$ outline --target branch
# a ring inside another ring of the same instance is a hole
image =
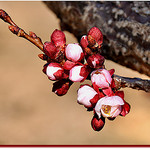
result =
[[[38,38],[36,34],[30,31],[28,36],[27,32],[26,34],[24,30],[20,28],[13,22],[11,18],[4,10],[0,9],[0,17],[1,19],[9,24],[10,24],[9,29],[12,33],[16,34],[18,37],[22,37],[33,43],[35,45],[42,51],[43,51],[43,44],[40,38],[39,37]]]
[[[4,21],[10,24],[9,29],[12,33],[16,34],[18,37],[22,37],[26,39],[35,45],[42,51],[43,51],[43,45],[42,40],[38,37],[37,36],[35,33],[31,32],[30,32],[28,36],[27,32],[26,34],[24,30],[20,28],[14,23],[10,17],[4,10],[0,9],[0,18]],[[125,87],[134,88],[132,89],[142,90],[146,92],[150,92],[150,80],[145,80],[138,78],[131,78],[123,77],[116,75],[114,75],[115,85],[116,83],[117,88]],[[49,61],[50,58],[46,55],[44,54],[40,54],[38,55],[42,60]]]
[[[55,13],[60,20],[60,23],[62,30],[66,30],[74,34],[77,39],[80,40],[81,36],[87,33],[91,27],[95,26],[102,30],[104,37],[104,42],[102,51],[102,55],[107,59],[109,59],[115,62],[149,76],[150,76],[150,15],[147,10],[150,10],[150,2],[122,2],[116,1],[112,2],[100,1],[83,1],[79,2],[67,1],[45,1],[44,3]]]
[[[133,78],[123,77],[118,75],[114,75],[113,79],[114,77],[115,84],[117,87],[118,88],[122,88],[120,87],[124,88],[126,87],[138,90],[142,90],[146,92],[150,92],[150,80],[144,80],[140,78]]]

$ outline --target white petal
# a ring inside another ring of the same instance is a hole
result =
[[[56,79],[53,74],[57,72],[59,70],[64,70],[62,68],[58,67],[48,66],[46,70],[46,73],[48,77],[52,80],[56,80]]]
[[[72,68],[69,73],[69,79],[74,82],[79,82],[85,78],[82,76],[80,76],[80,74],[82,66],[76,66]]]
[[[82,52],[83,54],[83,51],[81,47],[77,44],[68,44],[65,50],[65,52],[67,59],[74,61],[78,61],[80,59],[81,55]]]
[[[93,88],[87,85],[85,85],[79,89],[78,92],[78,96],[77,101],[81,104],[88,106],[92,105],[91,104],[90,101],[97,93]]]

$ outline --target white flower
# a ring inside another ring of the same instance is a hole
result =
[[[86,107],[91,107],[92,103],[91,105],[90,99],[91,101],[94,97],[97,98],[99,97],[95,97],[98,93],[91,87],[88,85],[84,85],[80,87],[78,91],[78,95],[77,102],[80,104],[84,105]]]
[[[82,48],[77,44],[69,44],[66,46],[65,53],[66,57],[69,61],[70,60],[74,62],[81,61],[82,60],[84,56]]]
[[[120,113],[122,109],[122,105],[124,105],[124,102],[122,98],[118,96],[106,96],[102,98],[97,102],[97,103],[95,107],[95,111],[100,119],[101,115],[103,115],[103,117],[113,117],[111,118],[118,116]]]
[[[105,69],[100,69],[93,71],[91,74],[91,79],[92,83],[94,83],[100,88],[104,88],[109,87],[109,86],[111,83],[112,79],[110,73]]]

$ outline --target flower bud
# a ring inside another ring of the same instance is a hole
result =
[[[102,42],[103,44],[103,36],[101,31],[99,31],[101,30],[96,27],[94,27],[90,29],[87,35],[89,35],[93,37],[97,43],[100,49]]]
[[[91,125],[92,127],[95,131],[99,131],[104,127],[105,123],[105,118],[101,117],[102,118],[98,118],[97,115],[94,115],[91,121]]]
[[[52,42],[45,42],[44,45],[44,53],[52,59],[55,59],[55,54],[58,52],[55,46]]]
[[[83,65],[77,65],[79,66],[75,66],[70,70],[69,75],[69,79],[74,82],[82,82],[86,79],[90,72],[90,70],[87,66]]]
[[[83,105],[87,108],[91,108],[95,106],[96,102],[99,100],[99,96],[97,92],[89,85],[81,85],[79,89],[78,90],[78,95],[77,102],[82,105]]]
[[[118,96],[106,96],[102,98],[101,98],[97,103],[95,107],[95,111],[99,118],[101,118],[101,114],[104,117],[109,117],[113,118],[119,115],[122,110],[122,105],[124,105],[124,102],[122,98]]]
[[[80,43],[83,48],[87,48],[88,44],[89,44],[87,38],[87,36],[85,35],[81,37]]]
[[[102,55],[98,54],[94,54],[90,56],[89,56],[87,60],[88,65],[92,68],[100,68],[103,64],[105,59]]]
[[[72,82],[68,80],[58,80],[60,81],[55,81],[57,82],[53,83],[53,87],[52,92],[53,92],[59,96],[61,96],[65,95],[68,91],[70,87],[72,84]]]
[[[110,73],[105,69],[100,69],[93,71],[91,74],[91,79],[92,83],[96,83],[94,84],[96,85],[100,88],[105,88],[109,87],[109,86],[111,83],[112,79]]]
[[[59,80],[63,78],[64,71],[60,64],[58,63],[51,63],[47,66],[46,71],[46,73],[49,79],[52,80]]]
[[[56,29],[56,31],[55,29],[51,36],[51,41],[53,42],[56,47],[59,46],[63,46],[66,42],[65,34],[60,30]]]
[[[66,47],[65,51],[66,57],[69,61],[70,60],[74,62],[80,61],[84,58],[84,54],[82,48],[77,44],[68,44]]]

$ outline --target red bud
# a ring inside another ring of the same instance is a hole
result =
[[[59,46],[63,46],[66,42],[65,34],[60,30],[56,29],[56,31],[55,29],[51,36],[51,41],[53,42],[56,47]]]
[[[92,36],[96,41],[98,44],[102,44],[103,40],[103,36],[101,31],[99,31],[101,30],[96,27],[94,27],[90,29],[88,33],[88,35]]]
[[[61,96],[65,95],[68,91],[70,87],[72,84],[72,82],[67,80],[60,80],[58,81],[54,83],[53,82],[53,87],[52,92],[53,92],[59,96]]]
[[[45,54],[51,58],[51,59],[55,59],[55,55],[57,52],[57,50],[55,46],[52,42],[45,42],[44,45],[44,50]]]
[[[100,131],[104,126],[105,122],[105,118],[101,117],[100,120],[97,115],[94,115],[92,119],[91,124],[92,128],[96,131]]]

